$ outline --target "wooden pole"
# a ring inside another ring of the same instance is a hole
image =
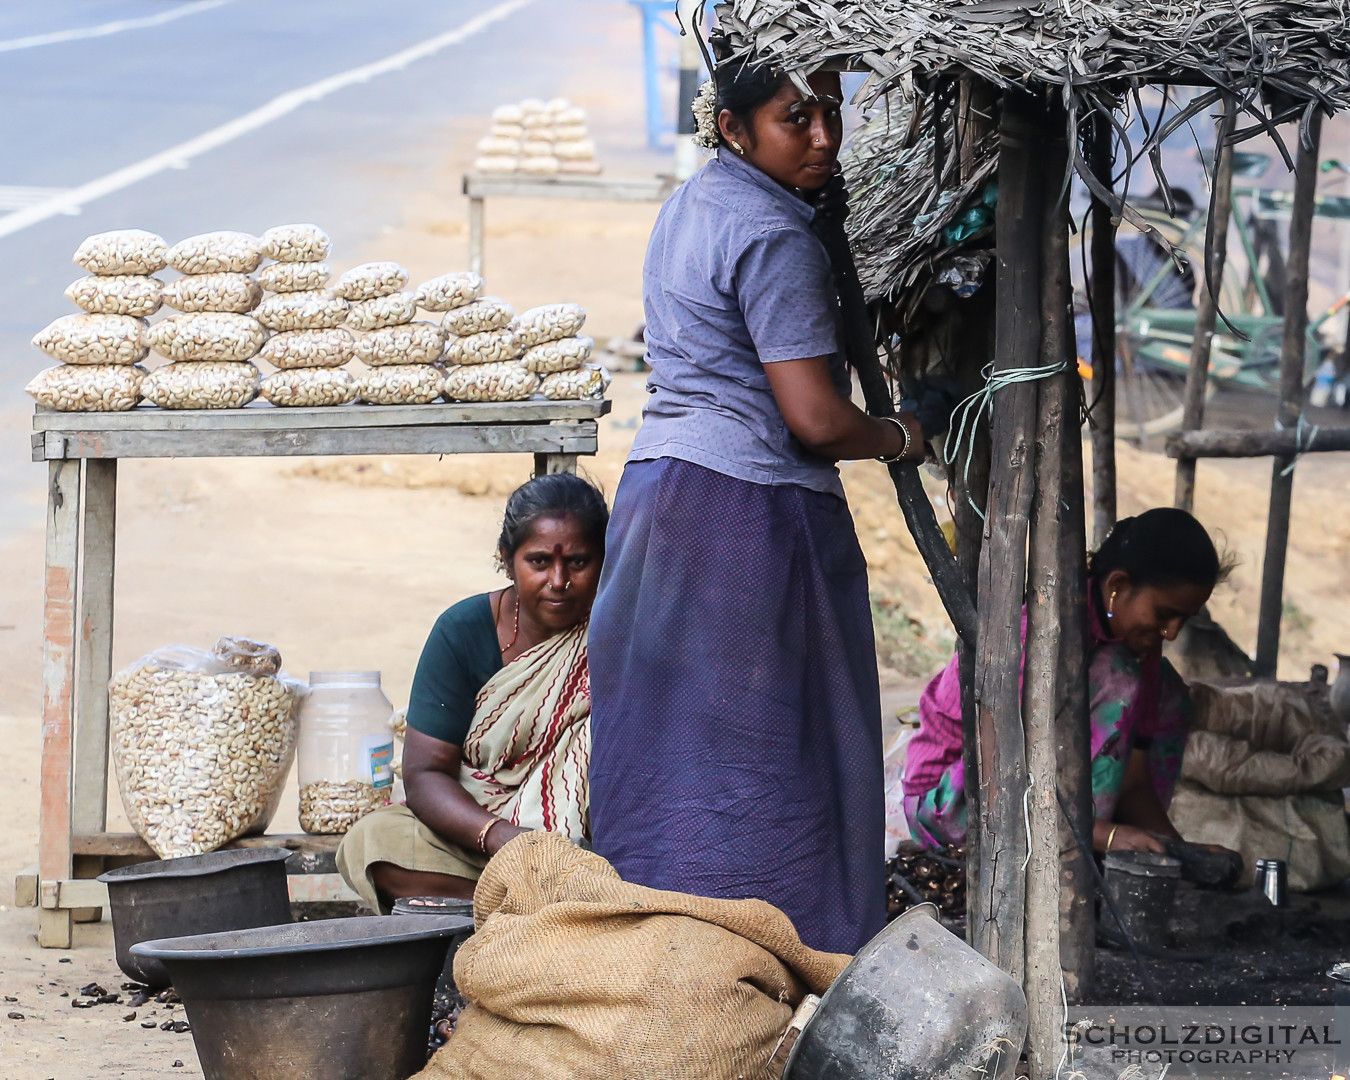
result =
[[[994,395],[991,427],[991,475],[979,575],[980,608],[977,635],[977,756],[983,797],[978,888],[987,910],[971,935],[978,950],[1020,981],[1025,968],[1025,878],[1022,867],[1027,853],[1022,805],[1026,782],[1026,750],[1021,721],[1021,613],[1026,587],[1026,544],[1032,492],[1033,439],[1037,394],[1035,382],[1011,383]],[[997,272],[996,375],[1038,365],[1040,349],[1041,142],[1039,101],[1024,90],[1004,91],[1000,133],[999,198],[996,223]]]
[[[1069,431],[1079,443],[1077,400],[1067,401],[1068,382],[1061,373],[1040,381],[1034,464],[1035,487],[1029,532],[1026,655],[1023,694],[1024,739],[1029,794],[1025,804],[1030,849],[1026,865],[1025,936],[1026,967],[1024,984],[1029,1006],[1028,1054],[1031,1080],[1050,1080],[1062,1058],[1064,1043],[1061,997],[1060,888],[1061,871],[1057,786],[1056,715],[1060,697],[1061,587],[1061,538],[1062,456]],[[1064,110],[1052,104],[1044,118],[1045,139],[1041,252],[1042,269],[1040,366],[1068,365],[1072,335],[1071,284],[1069,276],[1067,194],[1061,200],[1061,180],[1067,167]]]
[[[1212,205],[1206,241],[1207,264],[1204,268],[1205,286],[1201,291],[1185,386],[1182,427],[1183,431],[1197,431],[1203,426],[1206,386],[1209,376],[1210,358],[1225,264],[1230,217],[1232,210],[1233,147],[1229,139],[1235,115],[1235,106],[1231,98],[1226,98],[1222,115],[1216,129],[1216,148]],[[1193,513],[1197,461],[1193,458],[1182,457],[1177,461],[1174,502],[1176,507]]]
[[[1195,432],[1181,432],[1169,437],[1165,448],[1169,457],[1215,457],[1246,458],[1279,455],[1287,457],[1299,453],[1343,452],[1350,450],[1350,428],[1318,428],[1315,434],[1307,429],[1300,435],[1296,427],[1281,430],[1259,431],[1245,431],[1211,430]]]
[[[1307,124],[1306,138],[1300,140],[1297,158],[1287,266],[1287,286],[1280,372],[1280,396],[1275,428],[1287,431],[1296,430],[1302,407],[1306,340],[1309,266],[1321,125],[1321,112],[1314,111]],[[1252,674],[1260,679],[1276,676],[1283,600],[1283,586],[1294,475],[1294,456],[1277,456],[1273,465],[1255,657]]]
[[[1093,425],[1091,430],[1094,486],[1094,535],[1096,544],[1100,545],[1114,524],[1117,514],[1116,469],[1116,369],[1115,244],[1117,224],[1109,205],[1093,196],[1091,209],[1092,231],[1090,252],[1091,270],[1089,305],[1093,317],[1092,364]],[[1094,115],[1092,125],[1089,165],[1097,179],[1109,190],[1113,185],[1113,129],[1108,116]]]

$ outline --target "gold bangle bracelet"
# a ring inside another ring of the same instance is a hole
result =
[[[896,463],[902,461],[910,451],[912,444],[912,436],[908,427],[899,418],[892,416],[884,416],[879,419],[891,422],[901,431],[904,437],[904,443],[900,452],[893,456],[878,456],[876,460],[887,464]]]
[[[1104,849],[1104,852],[1109,852],[1113,841],[1119,826],[1118,824],[1112,827],[1108,835]]]
[[[492,827],[503,819],[493,816],[484,826],[478,835],[476,846],[480,853],[487,854],[486,847],[486,843],[488,835]]]

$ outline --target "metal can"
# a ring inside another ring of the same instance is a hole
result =
[[[1287,905],[1287,864],[1284,860],[1274,859],[1257,859],[1255,871],[1255,885],[1275,907],[1282,907]]]

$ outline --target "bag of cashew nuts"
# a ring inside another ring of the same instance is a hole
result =
[[[298,735],[298,704],[304,687],[281,672],[275,650],[239,639],[222,639],[215,653],[182,645],[159,649],[115,674],[109,683],[111,754],[121,797],[130,823],[161,859],[207,853],[240,836],[264,832],[275,813],[295,754]]]

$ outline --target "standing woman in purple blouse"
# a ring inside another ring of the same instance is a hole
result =
[[[708,897],[765,899],[789,915],[806,945],[852,953],[884,926],[883,795],[879,691],[865,564],[835,463],[840,459],[922,460],[923,436],[916,418],[873,419],[850,401],[830,262],[811,228],[814,198],[834,173],[841,139],[841,90],[837,74],[812,74],[807,97],[781,73],[729,60],[715,72],[716,157],[667,200],[654,227],[643,268],[650,399],[615,499],[591,630],[592,729],[591,814],[594,847],[629,881]]]

